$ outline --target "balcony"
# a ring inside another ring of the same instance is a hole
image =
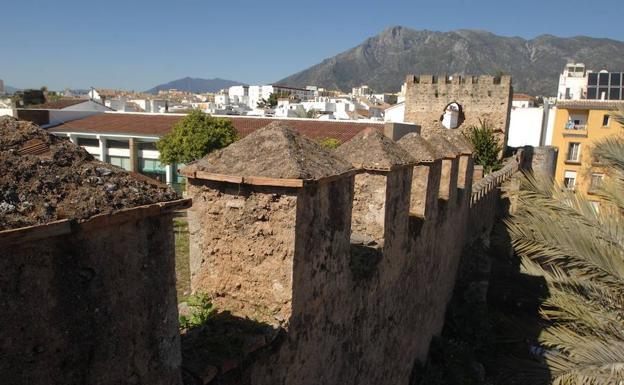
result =
[[[572,125],[566,126],[563,132],[563,136],[566,137],[586,137],[588,136],[587,129],[587,125],[585,124],[576,124]]]

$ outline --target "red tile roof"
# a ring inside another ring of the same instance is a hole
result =
[[[561,100],[556,103],[557,108],[563,109],[600,110],[614,110],[620,108],[624,108],[624,101],[604,100],[592,100],[587,99],[583,100]]]
[[[89,99],[59,99],[61,100],[47,102],[40,104],[36,105],[32,105],[25,107],[28,109],[62,109],[89,101]]]
[[[107,134],[120,134],[146,136],[162,136],[170,131],[174,124],[183,117],[183,115],[147,114],[102,113],[82,119],[75,120],[50,128],[50,132],[77,132]],[[232,122],[239,135],[244,136],[275,121],[285,122],[288,126],[313,139],[336,138],[343,142],[350,139],[367,127],[373,127],[382,131],[385,123],[375,122],[334,121],[309,119],[290,119],[255,117],[227,116]]]

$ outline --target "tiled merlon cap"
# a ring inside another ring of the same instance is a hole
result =
[[[344,143],[335,150],[337,155],[350,162],[355,168],[359,169],[375,171],[389,171],[403,167],[412,166],[418,162],[405,150],[396,143],[374,128],[368,127],[350,140]]]
[[[434,151],[436,158],[442,158],[449,159],[457,157],[461,153],[452,143],[447,140],[439,130],[436,130],[431,132],[426,132],[422,134],[423,138],[428,142]]]
[[[419,163],[433,163],[436,159],[435,153],[431,145],[419,134],[414,132],[406,135],[401,138],[397,143],[405,150]]]
[[[445,129],[441,131],[445,138],[458,149],[461,155],[470,155],[474,152],[474,148],[463,132],[453,129]]]
[[[352,166],[329,150],[310,139],[301,135],[281,122],[274,122],[256,131],[223,149],[212,152],[200,160],[191,163],[180,172],[191,178],[220,181],[224,182],[287,187],[303,187],[304,182],[309,182],[332,179],[339,176],[356,173]]]

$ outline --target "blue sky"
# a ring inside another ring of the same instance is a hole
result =
[[[506,0],[384,1],[324,1],[252,1],[228,0],[219,2],[180,0],[124,0],[67,1],[19,0],[3,2],[0,26],[0,77],[6,84],[22,88],[46,85],[51,89],[101,87],[143,90],[164,82],[187,76],[208,78],[219,77],[255,84],[275,81],[308,67],[358,44],[388,27],[398,25],[419,29],[446,31],[463,28],[487,30],[500,35],[530,38],[546,33],[561,36],[585,35],[624,40],[623,0],[604,0],[596,3],[573,0],[536,0],[513,1]]]

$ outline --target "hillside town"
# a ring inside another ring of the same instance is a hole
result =
[[[209,3],[141,5],[114,0],[75,7],[14,2],[5,6],[7,30],[19,31],[0,58],[0,383],[15,385],[319,385],[624,385],[624,41],[616,13],[587,13],[585,24],[562,25],[550,21],[575,14],[572,4],[556,1],[535,12],[527,3],[488,5],[451,0],[444,4],[394,4],[383,11],[374,3],[256,4]],[[467,29],[465,19],[489,29]],[[418,29],[395,24],[407,20]],[[181,76],[206,73],[214,78]]]

